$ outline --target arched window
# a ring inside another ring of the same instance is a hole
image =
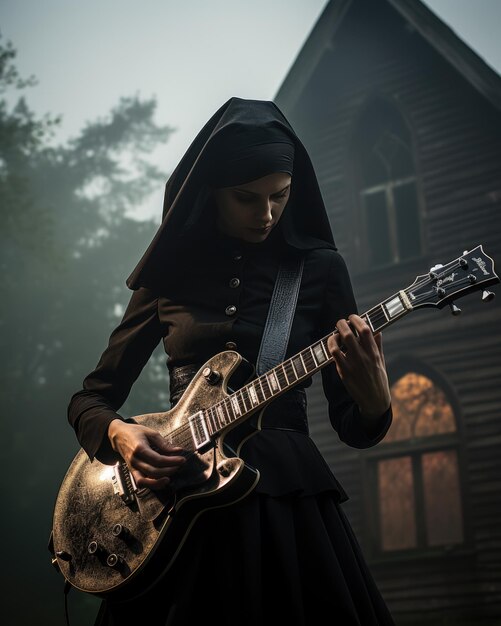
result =
[[[378,514],[373,531],[375,553],[381,555],[403,551],[431,550],[435,548],[462,544],[464,540],[461,485],[460,481],[457,422],[453,408],[443,389],[430,378],[419,372],[408,371],[392,385],[392,397],[394,416],[392,425],[373,460],[373,493]]]
[[[360,210],[361,253],[367,267],[376,267],[398,262],[421,255],[422,250],[421,223],[416,178],[414,152],[411,134],[407,125],[396,107],[382,98],[373,98],[365,108],[358,121],[355,132],[354,156],[356,193]]]

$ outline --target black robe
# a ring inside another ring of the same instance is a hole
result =
[[[268,624],[311,625],[320,623],[319,615],[325,614],[329,623],[364,626],[394,624],[366,565],[362,553],[340,505],[347,497],[309,435],[300,432],[265,428],[246,442],[239,454],[261,473],[256,489],[236,505],[206,512],[198,518],[171,572],[150,593],[133,602],[118,604],[104,602],[98,624],[194,624],[196,619],[210,616],[221,624],[260,626]],[[164,342],[168,367],[203,363],[215,353],[231,348],[255,364],[280,258],[291,251],[276,230],[262,244],[240,242],[213,229],[205,244],[190,251],[183,259],[182,280],[152,289],[143,287],[134,291],[121,323],[117,326],[95,370],[84,379],[83,388],[72,396],[67,413],[81,444],[91,458],[111,463],[114,457],[105,433],[110,421],[116,417],[133,384],[160,340]],[[304,251],[305,265],[286,357],[294,355],[334,329],[337,320],[357,311],[350,280],[343,259],[335,249],[321,248]],[[358,409],[341,382],[333,363],[321,369],[323,387],[328,403],[328,417],[339,438],[351,447],[364,448],[378,444],[391,424],[391,408],[377,420],[371,433],[363,430]],[[276,416],[271,402],[268,420],[271,427]],[[230,315],[227,308],[232,305],[237,309]]]

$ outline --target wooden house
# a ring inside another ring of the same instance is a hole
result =
[[[501,270],[501,78],[419,0],[331,0],[326,6],[274,98],[304,142],[313,159],[329,214],[336,243],[350,270],[360,313],[409,285],[434,265],[447,263],[480,244]],[[326,402],[318,375],[308,393],[313,436],[351,498],[344,505],[376,579],[398,625],[416,624],[501,624],[501,295],[489,303],[480,290],[455,303],[463,312],[452,316],[448,307],[418,309],[384,331],[384,348],[392,390],[395,418],[387,437],[376,447],[360,450],[342,444],[326,419]]]

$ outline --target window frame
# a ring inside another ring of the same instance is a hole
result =
[[[366,98],[352,123],[351,133],[351,164],[349,176],[351,183],[352,200],[355,208],[353,215],[354,239],[357,263],[356,272],[379,271],[413,262],[426,255],[425,224],[425,206],[421,182],[421,172],[416,145],[416,135],[412,126],[399,103],[389,96],[376,93]],[[390,108],[408,130],[410,141],[409,148],[413,166],[413,175],[389,180],[377,185],[365,187],[361,179],[361,169],[358,164],[361,151],[359,128],[372,108],[382,107]],[[415,186],[418,224],[419,222],[418,243],[419,252],[415,255],[401,260],[398,254],[398,243],[395,206],[392,189],[408,182],[413,182]],[[374,265],[370,257],[370,235],[368,231],[364,198],[369,192],[373,193],[378,190],[385,190],[386,209],[389,220],[389,237],[391,244],[391,261]]]
[[[362,487],[361,502],[362,516],[367,522],[362,530],[368,561],[375,564],[425,559],[454,555],[463,556],[473,551],[473,540],[471,528],[470,500],[466,459],[466,448],[463,436],[463,422],[456,395],[449,384],[440,374],[424,364],[411,359],[399,363],[396,367],[388,367],[391,384],[395,383],[408,373],[416,373],[425,376],[444,393],[452,409],[456,425],[456,431],[385,443],[381,441],[377,446],[367,449],[365,454],[360,456],[360,479]],[[463,543],[429,546],[426,542],[426,526],[422,467],[421,458],[425,453],[451,450],[456,451],[463,532]],[[378,462],[389,459],[411,456],[411,462],[415,503],[416,547],[399,550],[383,551],[380,538],[380,503],[378,489]]]
[[[415,255],[402,259],[401,256],[400,244],[397,229],[397,215],[393,190],[396,188],[410,183],[414,183],[417,196],[417,179],[415,175],[404,178],[392,180],[381,184],[359,190],[361,216],[360,216],[367,258],[367,262],[373,264],[370,259],[371,241],[369,230],[367,223],[367,215],[368,209],[365,202],[365,198],[372,194],[384,191],[386,204],[386,211],[389,227],[388,232],[390,244],[391,260],[385,263],[377,263],[374,267],[378,269],[421,258],[423,253],[422,239],[422,229],[420,212],[418,203],[418,209],[419,231],[417,236],[419,252]]]

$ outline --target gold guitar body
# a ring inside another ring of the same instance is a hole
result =
[[[238,457],[225,455],[224,439],[236,423],[199,449],[193,447],[189,418],[215,404],[228,395],[227,381],[243,359],[237,352],[227,351],[213,356],[197,373],[176,405],[170,411],[136,416],[133,421],[156,430],[172,443],[187,442],[188,460],[172,482],[172,487],[165,491],[137,490],[124,462],[115,466],[105,465],[96,460],[91,462],[83,449],[77,453],[64,478],[55,503],[52,538],[53,562],[70,584],[79,590],[103,597],[129,598],[144,592],[172,565],[198,516],[206,510],[231,504],[246,496],[258,482],[259,473]],[[208,371],[219,374],[217,381],[209,383],[206,375]]]

